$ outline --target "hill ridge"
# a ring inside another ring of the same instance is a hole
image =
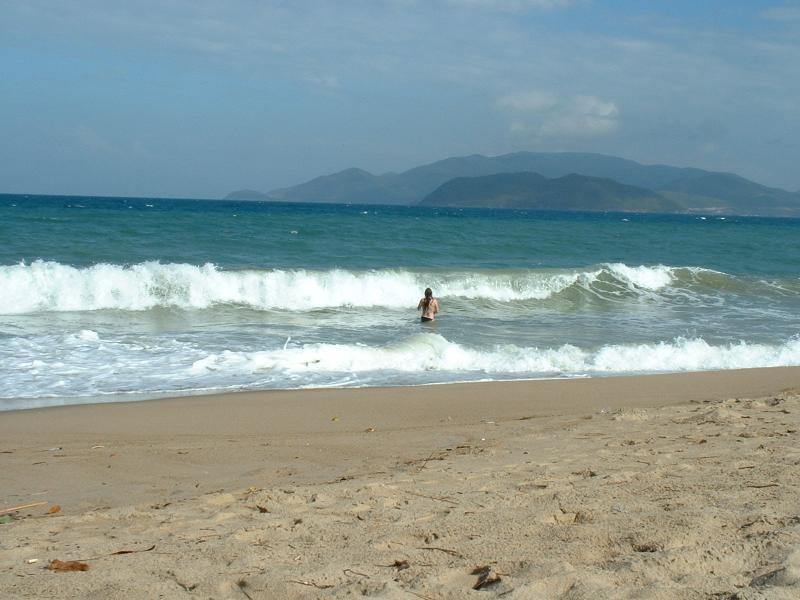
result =
[[[426,206],[533,209],[545,210],[614,211],[625,212],[674,212],[681,208],[676,202],[644,188],[622,184],[611,179],[587,176],[573,173],[554,178],[548,178],[536,173],[526,172],[507,173],[476,177],[463,177],[450,180],[425,197],[420,204]]]
[[[581,152],[537,152],[520,151],[494,156],[475,154],[446,158],[398,172],[389,172],[377,175],[356,167],[317,177],[298,185],[276,189],[266,193],[241,190],[230,194],[227,198],[305,202],[350,203],[412,205],[420,203],[435,190],[452,179],[524,172],[535,172],[549,178],[556,178],[572,173],[590,177],[606,178],[621,184],[642,188],[673,203],[675,212],[699,212],[775,216],[800,216],[800,193],[762,185],[733,173],[709,171],[692,167],[676,167],[660,164],[642,164],[630,159],[597,153]]]

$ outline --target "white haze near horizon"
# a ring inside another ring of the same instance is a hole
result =
[[[599,152],[637,160],[734,172],[768,185],[799,190],[800,90],[800,2],[727,1],[650,3],[577,0],[411,0],[320,2],[145,0],[136,3],[83,0],[68,2],[0,0],[0,192],[191,197],[221,197],[234,189],[270,190],[356,165],[372,172],[399,171],[445,157],[478,153],[493,155],[521,150]]]

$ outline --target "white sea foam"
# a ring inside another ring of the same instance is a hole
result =
[[[450,341],[435,333],[419,333],[388,345],[298,343],[293,339],[277,342],[272,349],[247,351],[209,350],[201,340],[177,340],[166,337],[112,336],[86,330],[73,334],[5,338],[0,344],[0,398],[18,398],[16,405],[0,401],[0,409],[33,405],[21,399],[99,397],[107,394],[182,392],[201,390],[255,388],[291,388],[325,386],[436,383],[455,381],[541,377],[566,377],[800,365],[800,338],[795,337],[779,344],[732,343],[715,346],[701,339],[679,338],[662,343],[608,345],[593,349],[567,345],[540,348],[506,345],[478,348]],[[37,405],[62,402],[42,400]]]
[[[622,264],[604,265],[586,270],[534,271],[416,272],[398,269],[369,271],[328,270],[322,271],[280,269],[228,271],[213,265],[166,264],[149,262],[128,266],[101,264],[80,268],[39,260],[32,263],[0,266],[0,315],[56,311],[86,311],[108,309],[139,311],[162,307],[200,309],[223,304],[241,305],[263,310],[310,310],[327,308],[379,306],[400,308],[414,305],[425,287],[433,287],[438,296],[505,302],[546,299],[572,286],[589,288],[603,275],[614,280],[617,285],[634,292],[660,290],[673,282],[679,269],[663,266],[630,266]]]
[[[640,266],[632,267],[621,263],[607,264],[607,270],[619,280],[640,288],[653,291],[661,289],[669,285],[674,280],[675,274],[675,269],[661,265],[655,266]]]
[[[570,345],[553,348],[518,347],[513,345],[496,346],[488,350],[474,349],[449,341],[437,334],[426,333],[412,336],[399,343],[380,347],[356,345],[312,344],[278,350],[246,353],[230,352],[210,355],[192,364],[192,371],[198,374],[208,370],[238,372],[276,371],[313,373],[334,372],[349,372],[353,373],[381,371],[423,372],[427,371],[460,372],[551,374],[665,372],[795,365],[800,364],[800,337],[779,345],[753,344],[742,342],[723,345],[711,345],[701,339],[679,339],[654,344],[610,345],[594,350],[586,350]]]

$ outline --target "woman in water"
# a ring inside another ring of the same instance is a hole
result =
[[[435,316],[439,311],[439,305],[437,300],[433,296],[431,288],[427,288],[424,293],[424,297],[419,301],[417,309],[422,311],[421,322],[428,322],[433,321]]]

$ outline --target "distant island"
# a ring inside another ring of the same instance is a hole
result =
[[[580,211],[605,210],[648,212],[678,212],[683,208],[676,202],[647,189],[623,184],[610,179],[572,174],[557,178],[548,178],[533,172],[514,173],[490,175],[478,177],[459,177],[446,182],[424,198],[420,204],[427,206],[456,207],[478,207]]]
[[[265,193],[252,190],[233,191],[225,199],[294,202],[311,202],[509,208],[533,208],[547,210],[582,210],[749,215],[760,216],[800,216],[800,193],[762,185],[734,174],[662,165],[645,165],[623,158],[591,153],[549,153],[520,152],[492,157],[477,155],[450,158],[400,172],[377,175],[356,168],[318,177],[295,186],[273,190]]]

